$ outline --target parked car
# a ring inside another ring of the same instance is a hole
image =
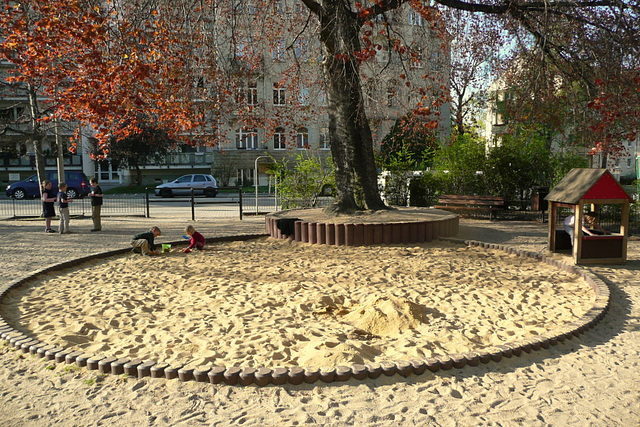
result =
[[[196,195],[204,195],[207,197],[215,197],[218,193],[218,189],[216,181],[213,176],[205,174],[191,174],[187,175],[184,175],[171,182],[159,185],[155,189],[155,195],[163,197],[172,197],[175,195],[191,195],[191,188],[193,188]]]
[[[37,175],[33,175],[23,180],[11,184],[6,187],[6,196],[21,200],[27,198],[40,197],[40,185],[38,181]],[[65,183],[67,183],[67,195],[71,198],[80,198],[89,194],[90,190],[89,180],[84,173],[77,171],[65,171]],[[46,171],[47,179],[51,181],[54,190],[57,191],[58,181],[58,175],[57,171]]]

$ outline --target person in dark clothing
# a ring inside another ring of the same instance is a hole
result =
[[[43,216],[46,221],[46,227],[45,232],[50,233],[56,232],[51,228],[51,221],[55,214],[54,202],[56,201],[55,192],[52,188],[52,183],[48,180],[44,180],[42,184],[43,188],[42,192],[43,212]]]
[[[103,202],[103,193],[101,188],[98,184],[98,181],[95,177],[90,179],[90,183],[92,190],[90,194],[91,200],[92,211],[93,229],[91,229],[92,232],[101,231],[101,209]]]
[[[158,227],[154,226],[147,232],[140,233],[133,236],[131,243],[132,247],[133,247],[132,252],[141,253],[142,255],[146,255],[159,254],[161,246],[155,244],[154,239],[161,235],[161,231]]]

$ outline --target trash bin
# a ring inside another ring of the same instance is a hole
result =
[[[532,196],[531,205],[533,211],[546,211],[548,208],[548,202],[544,199],[549,193],[549,187],[543,186],[533,186],[532,189]]]

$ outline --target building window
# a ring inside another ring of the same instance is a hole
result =
[[[416,68],[423,68],[423,58],[422,47],[415,47],[412,52],[411,55],[411,62],[413,67]]]
[[[243,40],[238,41],[235,48],[235,58],[236,60],[248,57],[250,50],[251,43],[247,40],[245,39],[241,39]]]
[[[238,104],[240,104],[244,102],[244,95],[245,97],[244,91],[244,87],[242,86],[236,86],[235,89],[235,102]]]
[[[308,106],[309,104],[309,89],[305,87],[301,87],[300,89],[299,96],[299,101],[300,105],[304,106]]]
[[[236,87],[235,94],[235,99],[236,103],[240,104],[246,102],[247,105],[258,105],[258,94],[257,87],[256,83],[252,82],[247,86],[241,85]]]
[[[298,38],[294,43],[294,51],[295,57],[299,60],[305,61],[308,60],[308,42],[306,39],[302,38]]]
[[[273,105],[280,106],[286,105],[285,104],[285,89],[278,83],[274,83],[273,86]]]
[[[285,137],[285,132],[284,128],[280,127],[277,127],[274,134],[273,138],[274,144],[274,149],[277,150],[283,150],[286,148]]]
[[[239,128],[236,132],[236,149],[258,149],[258,135],[256,129]]]
[[[387,90],[387,106],[390,107],[394,107],[394,100],[396,93],[396,89],[393,87],[388,87]]]
[[[627,158],[627,168],[631,168],[631,162],[632,164],[631,160],[632,160],[631,158]]]
[[[285,55],[286,43],[284,39],[279,39],[277,40],[276,40],[273,46],[272,55],[272,60],[275,61],[281,62],[285,60]]]
[[[10,108],[0,109],[0,123],[12,123],[17,121],[24,115],[25,111],[25,107],[8,107]]]
[[[296,138],[296,144],[298,149],[305,149],[309,148],[308,133],[308,129],[304,127],[300,127],[298,131]]]
[[[254,82],[250,82],[248,86],[247,100],[247,104],[250,105],[257,105],[258,103],[258,95],[257,84]]]
[[[322,106],[328,106],[327,95],[324,89],[322,89],[318,92],[317,99],[317,105]]]
[[[326,150],[330,149],[329,142],[328,128],[321,128],[319,134],[319,149]]]
[[[423,17],[417,11],[413,10],[409,12],[409,25],[418,26],[422,27],[423,25]]]

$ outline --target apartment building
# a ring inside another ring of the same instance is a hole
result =
[[[211,46],[226,54],[216,59],[233,78],[226,90],[224,114],[210,106],[221,93],[219,83],[212,81],[205,71],[194,83],[194,94],[210,126],[202,131],[216,134],[216,145],[212,146],[203,142],[192,146],[182,145],[162,161],[143,166],[143,183],[150,186],[191,172],[211,172],[224,184],[235,185],[254,184],[254,170],[257,165],[259,185],[266,184],[266,167],[271,157],[278,160],[299,155],[313,155],[325,160],[329,155],[327,102],[322,75],[322,55],[317,35],[306,32],[283,32],[277,38],[256,42],[247,31],[245,39],[237,28],[255,27],[254,10],[247,1],[242,8],[230,1],[234,6],[234,37],[230,37],[230,27],[221,16],[216,16],[211,31]],[[419,101],[432,105],[431,101],[448,97],[449,53],[443,50],[443,39],[409,4],[400,9],[376,19],[372,40],[381,46],[375,58],[362,64],[363,88],[375,143],[379,144],[397,120],[415,107]],[[71,167],[78,167],[89,176],[97,176],[104,184],[125,185],[133,182],[135,174],[108,160],[96,162],[87,154],[94,148],[90,131],[86,131],[77,155],[65,155]],[[11,140],[8,135],[0,135],[1,147],[7,147],[3,153],[8,159],[0,172],[0,181],[12,181],[33,170],[32,154],[20,139]],[[17,99],[10,101],[3,93],[0,97],[0,120],[9,123],[21,114],[26,114],[25,103]],[[444,139],[448,136],[450,119],[449,102],[441,102],[426,119],[438,121],[438,134]],[[385,37],[375,35],[385,22],[391,24],[412,54],[392,49]],[[286,23],[307,10],[299,0],[277,1],[278,12]],[[216,176],[223,169],[230,172],[230,177]],[[426,86],[437,88],[426,95],[422,88]],[[55,159],[47,157],[47,166],[55,166]],[[45,151],[52,146],[47,142]],[[47,141],[54,141],[51,134]],[[70,137],[70,129],[64,133]]]

